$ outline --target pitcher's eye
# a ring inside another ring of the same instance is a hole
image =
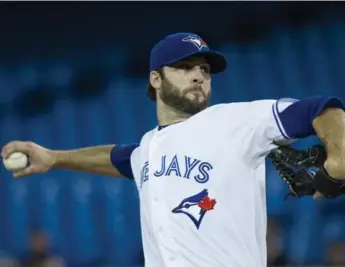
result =
[[[193,67],[193,65],[188,63],[187,63],[182,62],[178,64],[174,67],[181,69],[187,70],[191,70]]]
[[[200,67],[202,71],[204,71],[206,73],[210,73],[210,66],[207,64],[202,64]]]

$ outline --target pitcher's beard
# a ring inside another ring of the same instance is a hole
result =
[[[163,83],[162,90],[160,90],[160,97],[163,103],[183,113],[189,114],[193,115],[207,108],[209,104],[210,98],[210,94],[206,95],[203,91],[199,91],[202,95],[203,100],[201,102],[197,96],[193,99],[187,97],[188,91],[187,93],[181,92],[177,87],[173,85],[165,79]]]

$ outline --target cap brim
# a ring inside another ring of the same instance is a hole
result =
[[[181,60],[189,58],[197,55],[201,55],[205,57],[205,58],[210,65],[211,69],[211,73],[214,74],[224,71],[227,67],[227,61],[225,57],[220,53],[211,50],[207,50],[205,51],[200,51],[185,55],[172,61],[167,63],[166,65],[172,64]]]
[[[192,55],[196,55],[199,54],[204,56],[207,61],[210,65],[211,69],[211,73],[215,74],[216,73],[223,72],[227,67],[227,61],[225,57],[220,53],[213,51],[201,51]]]

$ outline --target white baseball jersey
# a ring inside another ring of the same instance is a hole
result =
[[[275,147],[273,141],[290,141],[279,120],[279,112],[293,102],[291,101],[262,100],[258,101],[215,105],[193,116],[187,120],[161,129],[157,127],[143,136],[139,146],[131,154],[131,165],[140,197],[142,235],[146,266],[153,267],[266,267],[266,215],[265,178],[265,157],[269,151]]]

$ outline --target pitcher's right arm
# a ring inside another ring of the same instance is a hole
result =
[[[29,158],[30,164],[27,168],[13,173],[13,177],[20,177],[40,173],[44,173],[53,168],[63,169],[117,177],[122,177],[133,178],[133,176],[130,165],[130,157],[133,150],[138,147],[138,144],[118,145],[109,145],[89,147],[71,150],[65,150],[61,151],[48,149],[32,142],[13,141],[4,146],[2,150],[2,157],[5,158],[15,152],[21,152],[27,154]]]

